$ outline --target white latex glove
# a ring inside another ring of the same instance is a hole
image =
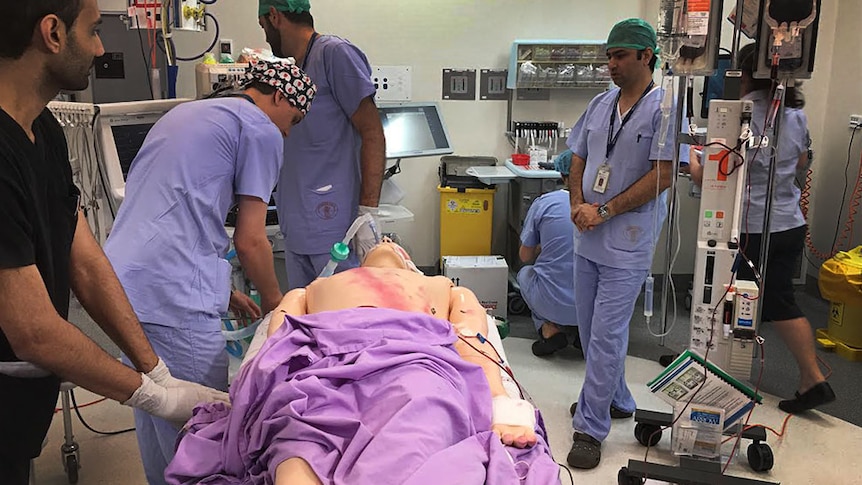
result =
[[[372,217],[372,222],[364,224],[358,229],[353,239],[354,247],[360,262],[363,261],[366,254],[371,249],[379,242],[379,224],[377,218],[380,209],[376,207],[361,206],[361,204],[358,209],[358,215],[362,216],[369,213]]]
[[[167,378],[172,379],[172,387],[168,388],[163,385],[158,384],[146,374],[141,374],[142,384],[124,404],[142,410],[171,422],[179,427],[183,425],[192,415],[193,408],[200,403],[218,401],[229,403],[229,394],[196,384],[176,379],[167,372]]]
[[[167,388],[178,387],[178,383],[183,382],[172,376],[169,369],[160,357],[157,364],[152,370],[145,375],[155,382],[155,383]]]

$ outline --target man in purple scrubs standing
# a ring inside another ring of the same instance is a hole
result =
[[[322,35],[315,31],[309,0],[259,0],[259,22],[275,55],[279,57],[293,57],[298,65],[313,79],[319,89],[315,101],[315,108],[285,141],[284,151],[285,161],[280,173],[276,196],[279,221],[286,245],[285,257],[289,288],[305,287],[319,274],[329,259],[329,252],[333,244],[343,239],[350,225],[357,216],[367,213],[376,215],[385,166],[385,140],[382,125],[374,101],[375,89],[371,80],[371,68],[364,53],[348,41],[333,35]],[[366,224],[357,234],[350,260],[339,265],[340,270],[356,267],[367,249],[377,242]]]

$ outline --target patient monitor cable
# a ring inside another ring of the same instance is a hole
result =
[[[135,431],[135,427],[116,431],[100,431],[93,428],[86,422],[80,412],[80,408],[88,407],[102,402],[107,400],[107,398],[101,398],[89,403],[79,406],[77,403],[74,390],[70,389],[69,392],[72,403],[72,407],[75,411],[78,418],[85,428],[94,433],[101,435],[106,435],[111,436]],[[62,408],[55,408],[55,413],[62,411]]]
[[[511,369],[508,365],[503,365],[506,364],[493,344],[486,338],[477,332],[475,336],[467,336],[470,338],[475,338],[480,341],[480,343],[489,345],[498,357],[495,359],[486,352],[478,348],[472,344],[463,336],[459,332],[458,338],[477,352],[484,356],[491,361],[507,374],[517,386],[520,394],[521,399],[531,401],[528,394],[526,394],[522,387],[515,377]]]

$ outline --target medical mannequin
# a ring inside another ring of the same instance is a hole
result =
[[[233,483],[315,484],[328,483],[515,483],[518,476],[529,476],[528,483],[559,483],[559,470],[552,458],[543,429],[530,402],[507,395],[501,376],[502,359],[487,341],[488,315],[468,289],[454,288],[447,278],[422,276],[399,246],[387,241],[371,248],[362,266],[316,280],[306,288],[289,292],[254,338],[248,356],[231,388],[231,406],[201,406],[190,422],[165,475],[170,485],[191,485],[206,477],[218,477]]]
[[[427,277],[408,268],[403,249],[391,242],[384,242],[373,248],[367,255],[361,267],[316,280],[304,289],[296,289],[289,292],[275,311],[269,331],[270,336],[285,322],[278,314],[300,315],[362,307],[388,308],[428,314],[443,319],[448,319],[462,336],[469,336],[469,343],[490,355],[495,355],[489,343],[483,343],[474,338],[478,332],[484,336],[488,333],[487,314],[471,290],[463,287],[453,287],[452,281],[444,276]],[[483,368],[490,384],[492,397],[507,395],[502,383],[499,367],[492,361],[459,339],[454,345],[461,356]],[[535,443],[535,436],[531,428],[520,427],[494,426],[505,444],[523,446]]]
[[[462,336],[481,334],[487,336],[488,328],[486,312],[470,289],[453,286],[451,280],[443,276],[427,277],[409,268],[407,254],[395,243],[385,242],[373,248],[367,255],[361,267],[336,274],[328,278],[317,279],[306,288],[291,290],[275,310],[268,335],[274,334],[285,321],[279,314],[300,315],[362,307],[388,308],[429,314],[442,319],[448,319]],[[454,343],[458,353],[466,360],[482,367],[491,389],[491,398],[508,397],[503,386],[499,366],[460,339]],[[275,484],[316,484],[320,482],[303,459],[292,458],[279,465]],[[505,444],[520,447],[531,446],[537,441],[532,427],[494,424],[493,430]],[[473,337],[467,339],[472,345],[490,355],[495,355],[489,343],[483,343]]]

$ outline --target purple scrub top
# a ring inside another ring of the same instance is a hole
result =
[[[656,87],[646,94],[618,136],[617,142],[607,162],[611,171],[605,194],[592,190],[599,168],[605,162],[609,124],[619,88],[598,95],[591,101],[583,118],[583,124],[575,140],[568,140],[573,153],[586,161],[582,182],[584,201],[590,204],[604,204],[626,190],[650,171],[654,160],[671,160],[675,146],[673,133],[669,133],[664,148],[659,146],[659,134],[661,123],[660,105],[664,90]],[[593,230],[581,234],[576,250],[577,254],[596,263],[616,268],[633,269],[650,269],[654,247],[667,214],[667,190],[660,196],[628,212],[616,215],[607,222],[599,225]],[[613,132],[618,133],[624,114],[617,113]],[[688,148],[680,148],[681,163],[688,163]]]
[[[283,139],[279,130],[257,106],[243,98],[220,98],[186,103],[173,108],[152,127],[132,165],[126,181],[125,197],[105,246],[105,250],[140,321],[179,326],[184,315],[199,313],[217,317],[226,311],[229,299],[231,266],[225,258],[230,243],[224,225],[227,213],[238,195],[252,196],[268,202],[283,161]]]
[[[371,78],[371,69],[365,54],[346,40],[330,35],[319,35],[314,41],[303,67],[305,71],[316,83],[318,90],[311,109],[303,122],[293,128],[284,143],[285,162],[280,174],[276,198],[279,219],[287,249],[298,254],[327,254],[333,243],[341,240],[357,214],[361,181],[360,164],[361,137],[350,121],[363,99],[376,94]]]

